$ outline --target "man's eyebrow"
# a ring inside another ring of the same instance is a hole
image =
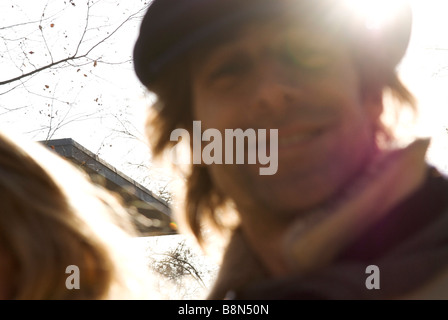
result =
[[[232,42],[238,38],[238,34],[237,29],[233,31],[229,31],[220,33],[204,41],[193,50],[194,51],[193,56],[196,55],[199,59],[203,61],[212,55],[226,47],[230,46]]]
[[[202,63],[206,59],[217,51],[222,49],[228,46],[233,42],[237,40],[240,36],[253,26],[257,25],[259,21],[256,19],[250,19],[252,20],[241,21],[241,22],[225,28],[225,29],[216,32],[211,36],[205,39],[195,46],[190,52],[191,56]]]

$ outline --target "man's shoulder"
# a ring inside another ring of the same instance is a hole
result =
[[[448,177],[432,166],[428,166],[428,171],[426,179],[421,186],[404,200],[398,204],[382,219],[371,227],[341,253],[340,259],[345,260],[357,260],[367,262],[380,259],[381,257],[402,244],[424,232],[434,224],[442,226],[448,218]],[[448,231],[446,235],[448,239]],[[446,221],[448,227],[448,221]]]
[[[308,276],[299,275],[265,280],[248,286],[237,295],[238,298],[283,299],[383,299],[402,297],[407,298],[410,292],[419,292],[446,297],[448,290],[440,290],[441,283],[448,283],[437,279],[448,279],[448,177],[429,165],[427,178],[420,188],[392,210],[388,215],[355,241],[330,265]],[[370,266],[376,267],[380,290],[370,290],[366,286],[366,281],[374,274],[368,272]],[[438,290],[427,290],[428,286],[432,286]]]

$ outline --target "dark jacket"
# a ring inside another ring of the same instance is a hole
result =
[[[421,187],[396,206],[383,218],[372,226],[348,246],[325,268],[305,276],[290,276],[283,278],[271,278],[255,255],[249,248],[239,230],[235,232],[226,253],[220,274],[214,288],[208,297],[212,299],[230,298],[235,299],[409,299],[448,299],[448,179],[440,174],[435,168],[428,167],[428,174]],[[370,275],[367,268],[373,265],[379,268],[379,288],[367,288],[366,283]]]

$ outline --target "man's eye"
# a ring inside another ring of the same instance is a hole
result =
[[[244,74],[250,67],[250,63],[243,61],[233,61],[235,62],[231,62],[225,63],[220,66],[214,71],[211,74],[210,78],[211,80],[215,80],[223,77],[232,76],[238,76]]]
[[[294,52],[286,52],[284,56],[285,61],[290,64],[294,65],[294,66],[302,69],[311,71],[315,70],[316,71],[321,70],[325,68],[330,64],[331,60],[330,56],[325,53],[313,50],[301,50]]]

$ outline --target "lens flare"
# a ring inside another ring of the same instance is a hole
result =
[[[365,21],[365,26],[369,29],[380,29],[391,21],[396,14],[407,2],[406,0],[342,0],[348,7],[350,11],[354,14],[358,16]]]

